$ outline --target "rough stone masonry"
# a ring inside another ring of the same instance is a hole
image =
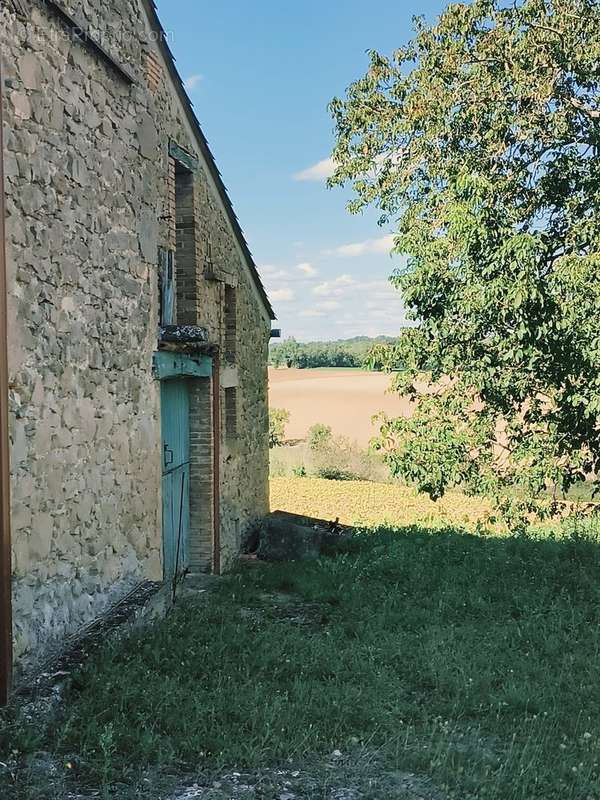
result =
[[[87,622],[143,579],[162,579],[160,384],[152,370],[160,316],[159,249],[175,251],[178,322],[206,328],[210,353],[221,353],[221,385],[203,377],[192,383],[190,414],[192,472],[190,498],[192,569],[207,570],[214,559],[215,492],[220,510],[220,555],[225,567],[236,557],[244,532],[268,512],[267,351],[272,313],[215,171],[195,129],[161,36],[151,0],[65,0],[59,4],[133,78],[130,82],[88,41],[76,37],[50,3],[30,0],[21,16],[4,3],[0,20],[0,37],[5,83],[5,157],[9,286],[9,344],[15,658],[22,668],[42,658],[46,649]],[[220,406],[218,485],[215,477],[214,390]],[[185,154],[198,165],[182,179],[175,152]]]

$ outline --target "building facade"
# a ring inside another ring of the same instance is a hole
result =
[[[273,313],[211,154],[178,75],[152,0],[7,0],[2,4],[0,30],[4,85],[4,156],[8,287],[9,409],[11,448],[12,580],[14,658],[17,667],[40,661],[47,649],[91,620],[143,580],[168,580],[183,570],[219,572],[233,562],[245,534],[268,512],[268,455],[267,354]]]

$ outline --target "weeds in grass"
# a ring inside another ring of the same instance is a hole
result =
[[[308,441],[290,446],[273,447],[270,454],[270,471],[272,477],[282,477],[297,476],[301,470],[303,475],[310,475],[330,480],[359,480],[383,482],[393,482],[389,475],[389,471],[381,456],[364,448],[344,437],[332,436],[331,429],[323,425],[316,425],[309,430]]]

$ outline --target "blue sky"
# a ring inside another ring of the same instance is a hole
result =
[[[283,335],[305,340],[396,333],[403,319],[401,300],[387,281],[395,262],[389,255],[391,230],[378,227],[375,212],[352,217],[344,208],[350,193],[340,189],[328,190],[324,183],[333,142],[332,122],[326,107],[333,96],[342,94],[349,83],[363,74],[368,62],[365,50],[374,48],[388,54],[411,36],[413,14],[422,14],[432,21],[447,3],[436,0],[383,0],[376,5],[359,0],[302,0],[296,3],[283,0],[229,0],[225,3],[206,3],[195,0],[158,0],[159,12],[183,78],[274,306]]]

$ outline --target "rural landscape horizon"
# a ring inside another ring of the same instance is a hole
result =
[[[383,0],[377,7],[354,0],[202,4],[186,0],[3,0],[0,17],[0,800],[600,800],[600,0]]]

